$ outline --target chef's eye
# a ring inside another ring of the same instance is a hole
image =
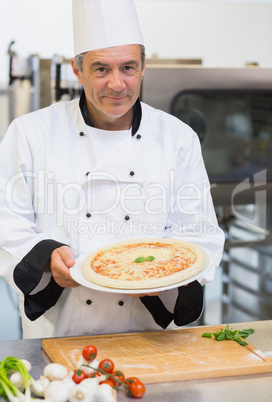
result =
[[[128,65],[129,66],[125,66],[124,69],[125,71],[129,72],[134,70],[134,68],[133,67]]]
[[[105,67],[101,67],[97,68],[96,72],[97,70],[97,73],[101,74],[105,74],[107,70]]]

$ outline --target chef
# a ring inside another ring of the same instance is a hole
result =
[[[20,308],[24,338],[38,338],[166,329],[188,324],[199,318],[203,309],[203,285],[214,278],[216,267],[221,261],[224,237],[217,224],[198,137],[189,127],[174,117],[153,108],[139,101],[140,87],[145,67],[145,49],[133,0],[73,0],[74,56],[71,61],[73,72],[84,89],[80,99],[58,103],[16,119],[11,124],[1,144],[0,155],[0,201],[0,235],[1,257],[0,273],[19,295]],[[162,238],[176,237],[202,245],[212,258],[210,268],[191,284],[162,292],[135,295],[109,292],[93,287],[80,287],[70,274],[71,267],[75,268],[83,256],[110,243],[130,239],[151,237]]]

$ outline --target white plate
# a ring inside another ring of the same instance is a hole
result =
[[[105,287],[96,284],[89,281],[83,276],[81,267],[83,262],[87,257],[89,253],[78,257],[74,266],[70,269],[70,273],[72,277],[75,281],[81,285],[91,289],[106,292],[112,293],[131,294],[140,294],[153,293],[167,290],[179,287],[187,284],[192,282],[196,280],[211,269],[213,261],[211,254],[207,250],[203,248],[206,257],[204,266],[202,270],[197,274],[192,277],[178,283],[162,287],[157,288],[145,289],[118,289]]]

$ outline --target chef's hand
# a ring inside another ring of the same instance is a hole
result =
[[[80,285],[73,280],[70,274],[69,269],[75,264],[75,260],[73,256],[73,253],[70,247],[66,246],[61,246],[53,251],[51,255],[50,266],[51,271],[55,281],[59,286],[64,287],[76,287]]]

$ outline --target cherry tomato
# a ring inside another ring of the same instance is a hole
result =
[[[104,372],[108,373],[112,373],[114,369],[114,362],[113,364],[112,360],[108,359],[103,359],[105,360],[100,361],[98,368],[103,370]]]
[[[114,376],[114,380],[113,378],[111,378],[112,380],[115,384],[115,385],[119,386],[121,385],[120,381],[125,381],[125,376],[121,371],[117,370],[112,373],[112,376]]]
[[[112,378],[107,378],[109,379],[103,381],[99,383],[99,385],[103,384],[107,384],[111,386],[112,387],[116,386],[115,385],[114,380],[110,379]]]
[[[85,360],[89,361],[89,362],[95,359],[97,355],[97,348],[95,346],[91,345],[86,345],[88,346],[85,346],[82,352],[82,356],[83,356]]]
[[[80,370],[75,370],[73,375],[72,378],[75,383],[78,384],[84,379],[88,377],[87,376],[84,371]]]
[[[101,373],[97,372],[93,372],[89,374],[88,377],[89,378],[95,378],[101,376]]]
[[[139,382],[140,380],[136,377],[128,377],[125,379],[125,383],[129,388],[130,384],[132,384],[134,382]]]
[[[145,393],[145,388],[144,384],[140,381],[139,380],[137,381],[133,381],[129,386],[129,390],[131,394],[134,398],[142,398]]]

